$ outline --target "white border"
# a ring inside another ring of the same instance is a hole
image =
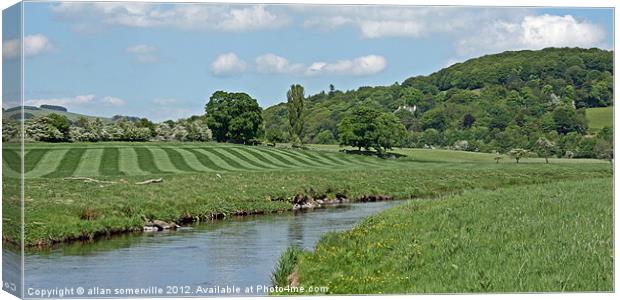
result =
[[[617,49],[618,39],[617,40],[618,25],[615,21],[615,9],[618,5],[614,1],[596,0],[581,1],[575,0],[506,0],[502,1],[484,0],[469,0],[465,1],[447,0],[383,0],[316,0],[312,1],[288,0],[275,1],[271,0],[247,0],[231,1],[221,0],[199,1],[163,0],[151,0],[150,2],[197,2],[220,3],[270,3],[277,4],[281,3],[300,4],[382,4],[452,6],[504,6],[547,7],[597,7],[614,8],[614,32],[610,33],[614,38],[614,49]],[[414,295],[419,299],[447,299],[455,297],[462,299],[498,298],[505,299],[519,299],[526,297],[533,299],[581,299],[586,298],[615,299],[614,293],[570,293],[564,294],[554,293],[546,294],[477,294],[455,295]],[[615,220],[618,208],[615,204],[618,194],[616,186],[620,180],[616,180],[614,171],[614,257],[617,259],[614,263],[614,290],[618,291],[620,286],[616,277],[618,250],[615,243],[618,232],[618,224]],[[367,299],[408,299],[412,296],[363,296]],[[359,296],[324,296],[322,297],[310,297],[314,299],[332,299],[336,300],[351,299]],[[617,75],[618,64],[614,54],[614,95],[617,90],[619,79]],[[17,3],[19,1],[1,1],[0,8],[3,10]],[[15,297],[4,291],[0,291],[0,298],[9,297]],[[620,118],[614,118],[614,128],[620,128]],[[110,0],[106,2],[146,2],[131,0],[120,1],[116,0]],[[248,297],[228,297],[224,299],[248,299]],[[299,299],[299,297],[281,297],[278,299]],[[619,150],[615,147],[614,157],[617,157]],[[617,145],[617,133],[614,137],[614,145]],[[84,0],[81,2],[98,2],[93,0]],[[614,109],[614,117],[618,110],[617,105]],[[22,91],[23,87],[23,68],[22,70]],[[162,299],[160,298],[139,298],[143,299]],[[40,2],[57,2],[55,1],[36,1]],[[23,202],[22,204],[22,222],[23,220]],[[184,298],[165,298],[169,299],[186,299]],[[23,21],[23,6],[22,8],[22,23]],[[22,281],[24,276],[22,268]],[[22,236],[23,234],[23,222],[22,224]],[[23,254],[22,256],[22,266],[23,268]],[[2,259],[0,255],[0,267]],[[23,67],[23,56],[22,58],[22,69]],[[0,31],[2,25],[0,21]],[[0,221],[0,231],[2,226]]]

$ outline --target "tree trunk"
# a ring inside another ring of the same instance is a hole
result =
[[[516,162],[518,165],[519,161],[519,158],[516,158]]]
[[[549,163],[548,158],[546,155],[545,158],[546,164],[548,164]]]

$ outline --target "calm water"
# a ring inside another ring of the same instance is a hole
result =
[[[45,252],[27,253],[25,260],[25,297],[41,297],[34,292],[58,293],[68,287],[63,296],[78,296],[78,287],[84,288],[81,297],[94,297],[88,292],[104,291],[96,297],[119,297],[121,292],[127,293],[127,288],[144,290],[139,291],[142,296],[209,296],[229,294],[231,290],[225,291],[220,289],[233,286],[242,289],[239,294],[232,290],[232,294],[243,295],[246,288],[253,287],[252,294],[265,294],[265,291],[257,291],[256,286],[270,286],[270,274],[282,251],[290,244],[312,250],[323,233],[349,229],[363,218],[403,202],[393,201],[375,203],[353,204],[338,208],[332,208],[294,215],[289,213],[279,215],[247,217],[232,220],[212,222],[176,232],[126,235],[87,244],[74,243]]]

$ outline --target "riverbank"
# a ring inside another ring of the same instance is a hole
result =
[[[384,201],[371,203],[349,204],[301,213],[290,213],[237,217],[195,224],[190,228],[168,232],[130,233],[85,243],[69,243],[57,244],[49,248],[27,248],[24,256],[25,270],[28,277],[27,287],[42,288],[53,288],[59,286],[87,286],[95,281],[100,288],[127,288],[136,280],[159,286],[179,284],[179,274],[183,274],[182,284],[194,287],[203,286],[207,283],[224,286],[254,287],[254,296],[265,294],[256,290],[258,285],[269,287],[271,271],[281,252],[289,245],[293,244],[305,249],[312,249],[325,232],[350,230],[360,220],[392,207],[402,205],[403,201]],[[201,293],[192,296],[207,296]]]
[[[571,291],[592,292],[613,291],[613,178],[592,179],[585,176],[581,179],[498,189],[494,191],[477,189],[432,201],[425,200],[413,201],[368,218],[349,231],[324,235],[314,252],[287,251],[281,259],[282,268],[275,270],[281,286],[283,277],[287,283],[302,287],[315,286],[327,286],[330,294],[372,294],[502,292],[558,292]]]
[[[458,165],[445,164],[435,165],[424,164],[424,168],[414,165],[410,167],[366,170],[316,171],[301,171],[223,174],[218,177],[214,174],[204,174],[163,176],[164,183],[140,186],[130,183],[106,185],[83,182],[68,182],[61,179],[32,179],[27,182],[25,208],[27,217],[25,243],[29,246],[44,245],[59,242],[94,239],[99,236],[131,231],[140,231],[148,220],[160,220],[186,223],[240,214],[253,214],[274,212],[292,209],[293,204],[288,200],[299,194],[324,195],[330,198],[345,197],[354,201],[372,195],[385,195],[397,199],[406,199],[448,194],[474,188],[494,189],[500,187],[570,179],[608,177],[611,173],[607,165],[578,166],[528,166]],[[143,176],[131,179],[138,181],[149,179]],[[119,181],[123,178],[104,178],[111,181]],[[14,240],[16,236],[5,236]]]
[[[237,215],[265,214],[284,211],[303,206],[298,200],[313,204],[339,199],[349,201],[373,201],[385,199],[409,199],[451,194],[475,188],[494,189],[501,187],[584,178],[610,177],[612,173],[609,164],[572,161],[549,164],[533,163],[514,164],[489,162],[416,162],[415,158],[385,159],[312,150],[289,150],[214,144],[191,144],[172,147],[165,143],[145,144],[102,144],[83,145],[36,145],[26,152],[27,170],[24,207],[26,216],[24,243],[30,247],[77,240],[91,240],[97,237],[142,230],[146,223],[153,220],[186,224]],[[5,213],[3,238],[7,241],[16,241],[20,238],[19,220],[10,217],[19,214],[18,178],[3,177],[3,209]],[[98,181],[65,180],[65,176],[88,176]],[[140,185],[135,183],[162,178],[162,182]],[[229,168],[217,171],[216,167]]]

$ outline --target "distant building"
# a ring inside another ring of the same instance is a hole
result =
[[[417,112],[417,107],[416,105],[410,106],[404,105],[402,105],[398,107],[394,112],[395,113],[401,110],[405,110],[411,112],[411,113],[415,113],[416,110]]]

